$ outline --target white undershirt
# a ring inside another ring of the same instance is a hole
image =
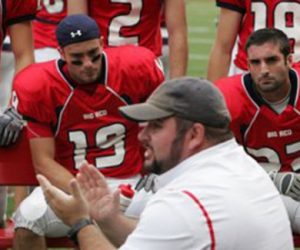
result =
[[[277,114],[278,114],[282,113],[288,104],[288,103],[290,99],[289,94],[285,99],[275,103],[270,102],[264,99],[272,108]]]

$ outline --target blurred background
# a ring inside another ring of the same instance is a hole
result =
[[[189,56],[188,75],[205,77],[206,75],[208,57],[211,49],[215,34],[216,28],[216,23],[218,10],[215,5],[215,1],[211,0],[186,0],[187,14],[188,25],[189,41]]]

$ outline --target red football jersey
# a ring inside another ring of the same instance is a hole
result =
[[[56,40],[55,32],[57,25],[66,15],[66,8],[67,0],[41,0],[41,8],[36,15],[36,19],[33,23],[33,32],[34,36],[35,48],[39,48],[50,47],[55,48],[59,45]]]
[[[300,102],[299,98],[300,90],[299,75],[300,71],[290,70],[291,90],[289,102],[285,109],[279,114],[274,111],[257,93],[254,89],[252,80],[250,74],[233,76],[233,77],[222,79],[217,82],[217,85],[224,95],[232,117],[231,127],[239,143],[243,144],[246,151],[256,159],[259,163],[270,163],[265,165],[266,167],[275,168],[281,171],[300,171]]]
[[[240,69],[247,70],[245,47],[246,42],[250,34],[255,30],[268,27],[274,27],[283,31],[284,31],[289,38],[295,62],[300,62],[300,0],[282,1],[284,0],[266,0],[262,1],[240,0],[217,0],[217,4],[219,7],[226,8],[242,13],[243,17],[241,26],[238,37],[238,51],[234,62]]]
[[[0,36],[0,47],[1,47],[7,31],[7,28],[11,25],[34,19],[38,6],[38,0],[3,0],[1,1],[0,2],[0,21],[1,25]]]
[[[89,15],[96,20],[100,28],[102,34],[104,38],[104,42],[106,46],[117,46],[127,44],[133,44],[146,47],[154,52],[157,57],[161,55],[162,40],[160,30],[160,19],[162,4],[162,0],[89,0]]]
[[[102,58],[102,75],[99,83],[94,84],[92,89],[82,85],[74,85],[65,72],[64,61],[52,61],[44,63],[34,64],[17,75],[14,82],[14,94],[16,98],[13,102],[21,114],[30,121],[28,125],[36,123],[51,129],[56,145],[56,160],[75,174],[81,162],[85,159],[96,166],[107,176],[120,178],[135,175],[140,172],[143,162],[140,145],[137,139],[139,129],[137,123],[129,121],[121,116],[118,110],[120,106],[144,101],[163,80],[163,73],[156,61],[156,57],[149,49],[133,46],[106,49]],[[46,134],[38,136],[50,137]]]

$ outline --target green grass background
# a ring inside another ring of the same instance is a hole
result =
[[[211,0],[187,0],[186,2],[188,26],[189,44],[189,54],[188,75],[205,77],[206,76],[208,56],[214,39],[216,28],[216,19],[218,10],[215,6],[215,2]]]

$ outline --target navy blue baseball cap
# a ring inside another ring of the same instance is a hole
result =
[[[61,47],[67,46],[67,45],[81,42],[98,38],[100,38],[100,31],[98,26],[95,20],[86,15],[82,14],[76,14],[68,16],[61,20],[57,27],[56,32],[56,36],[58,43]]]

